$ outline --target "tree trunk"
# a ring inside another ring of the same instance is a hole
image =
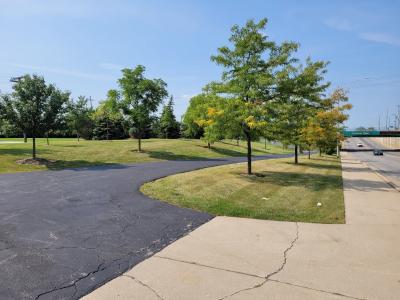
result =
[[[27,143],[27,136],[25,132],[23,134],[24,143]]]
[[[49,140],[48,133],[46,133],[46,141],[48,147],[49,145]]]
[[[237,146],[239,146],[239,138],[237,138]]]
[[[141,146],[141,138],[138,138],[138,151],[141,152],[142,151]]]
[[[80,137],[79,133],[77,133],[77,137],[78,143],[80,141]]]
[[[322,156],[322,150],[323,149],[319,148],[319,156]]]
[[[32,149],[32,158],[35,159],[36,159],[36,139],[34,135],[32,137],[33,146]]]
[[[251,138],[250,134],[246,134],[247,142],[247,174],[250,175],[252,174],[252,153],[251,142]]]
[[[212,148],[211,147],[211,145],[209,141],[207,144],[208,149]]]
[[[298,164],[298,146],[296,143],[295,148],[295,164]]]
[[[309,148],[308,150],[308,157],[310,160],[310,152],[311,152]]]

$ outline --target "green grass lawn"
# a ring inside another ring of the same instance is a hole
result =
[[[246,154],[245,142],[241,142],[238,147],[234,141],[227,141],[215,143],[210,150],[207,148],[205,143],[199,140],[180,139],[176,140],[156,139],[143,140],[142,143],[143,152],[137,152],[137,140],[89,141],[82,140],[79,142],[75,139],[50,139],[50,146],[47,146],[45,139],[37,139],[37,157],[57,161],[53,164],[48,166],[18,165],[16,161],[22,159],[31,157],[32,146],[31,140],[26,144],[5,144],[1,142],[8,141],[24,141],[21,139],[0,139],[0,168],[0,173],[4,173],[52,169],[57,169],[97,165],[125,163],[145,162],[163,160],[186,160],[214,158],[232,156],[241,156]],[[269,154],[274,153],[286,153],[290,151],[282,150],[281,146],[271,144],[267,144],[267,149],[264,149],[264,143],[254,142],[253,145],[255,155]]]
[[[344,204],[340,160],[334,157],[323,157],[313,156],[311,160],[301,156],[299,165],[293,164],[293,158],[268,160],[254,162],[254,171],[256,175],[248,176],[243,174],[246,170],[246,164],[238,164],[209,168],[171,176],[148,183],[141,187],[141,191],[154,198],[176,205],[203,211],[216,215],[220,215],[275,220],[326,223],[344,223]],[[322,206],[317,206],[318,202],[322,202]]]

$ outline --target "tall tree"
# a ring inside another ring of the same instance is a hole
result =
[[[122,106],[124,114],[128,117],[130,122],[131,122],[134,135],[138,140],[138,150],[141,151],[141,141],[147,129],[151,123],[151,117],[152,113],[156,112],[160,104],[167,95],[166,84],[162,79],[148,79],[144,77],[145,67],[140,65],[139,65],[134,69],[122,69],[123,74],[121,79],[119,79],[119,84],[121,89],[122,101]]]
[[[180,126],[178,122],[176,120],[173,109],[174,102],[173,101],[173,97],[171,96],[168,102],[163,108],[162,113],[159,120],[160,124],[160,130],[163,138],[178,138],[180,134]]]
[[[86,139],[91,138],[93,128],[92,124],[91,115],[93,111],[91,107],[88,106],[88,99],[83,96],[79,96],[77,101],[71,100],[68,105],[67,122],[68,127],[72,129],[76,136],[79,142],[81,136]]]
[[[278,87],[279,101],[276,106],[277,110],[275,128],[277,131],[277,135],[283,143],[293,144],[295,147],[295,163],[298,164],[298,155],[299,149],[302,139],[301,137],[302,129],[306,127],[308,119],[315,115],[316,111],[323,105],[323,94],[330,83],[323,83],[327,63],[322,61],[313,62],[308,57],[305,68],[301,65],[287,69],[280,74]]]
[[[32,157],[36,160],[36,137],[41,134],[47,133],[58,124],[65,111],[70,93],[61,91],[51,84],[47,85],[43,77],[36,75],[25,75],[18,82],[13,85],[13,93],[10,95],[4,95],[1,97],[0,104],[3,116],[13,125],[17,126],[24,132],[28,134],[32,137],[33,144],[32,149]]]
[[[240,123],[236,124],[231,123],[230,129],[238,130],[239,135],[243,135],[247,142],[247,173],[252,174],[252,154],[251,141],[259,136],[261,128],[265,125],[266,119],[266,114],[259,111],[266,109],[265,103],[273,100],[276,96],[276,87],[277,83],[276,79],[280,73],[296,61],[291,55],[298,48],[297,44],[290,42],[284,42],[280,45],[268,39],[264,32],[267,23],[267,19],[263,19],[258,22],[251,20],[247,21],[244,27],[233,26],[231,30],[231,37],[229,38],[230,46],[225,46],[218,49],[218,54],[211,57],[211,60],[222,66],[224,70],[222,74],[221,82],[212,84],[209,86],[214,92],[225,96],[234,99],[231,103],[231,108],[235,107],[237,111],[229,110],[233,113],[233,117],[227,119]]]

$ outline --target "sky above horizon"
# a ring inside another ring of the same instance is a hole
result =
[[[69,90],[74,98],[80,95],[91,97],[95,104],[104,99],[108,90],[116,87],[122,68],[133,68],[140,63],[146,67],[146,77],[161,78],[167,82],[169,93],[174,96],[176,114],[178,118],[184,113],[191,97],[201,92],[202,87],[210,81],[219,79],[222,69],[210,61],[210,56],[217,53],[217,48],[227,44],[232,24],[243,25],[247,19],[269,18],[266,33],[271,39],[280,42],[288,40],[300,43],[299,58],[304,59],[309,56],[314,60],[329,61],[327,80],[331,82],[331,89],[340,86],[348,90],[353,107],[347,124],[349,128],[378,126],[379,117],[382,130],[385,125],[386,115],[392,120],[400,101],[400,1],[232,1],[227,0],[213,1],[112,1],[88,0],[84,1],[18,0],[11,1],[0,0],[0,33],[2,43],[0,49],[0,90],[5,93],[11,91],[10,77],[28,73],[40,74],[63,90]]]

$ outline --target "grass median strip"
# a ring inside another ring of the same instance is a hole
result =
[[[220,215],[263,219],[323,223],[344,223],[344,205],[340,159],[330,156],[313,156],[311,160],[302,156],[299,164],[295,165],[292,158],[268,160],[254,162],[254,175],[245,175],[245,164],[237,164],[215,167],[174,175],[151,182],[142,186],[141,191],[154,198],[176,205],[208,212],[215,215]]]

